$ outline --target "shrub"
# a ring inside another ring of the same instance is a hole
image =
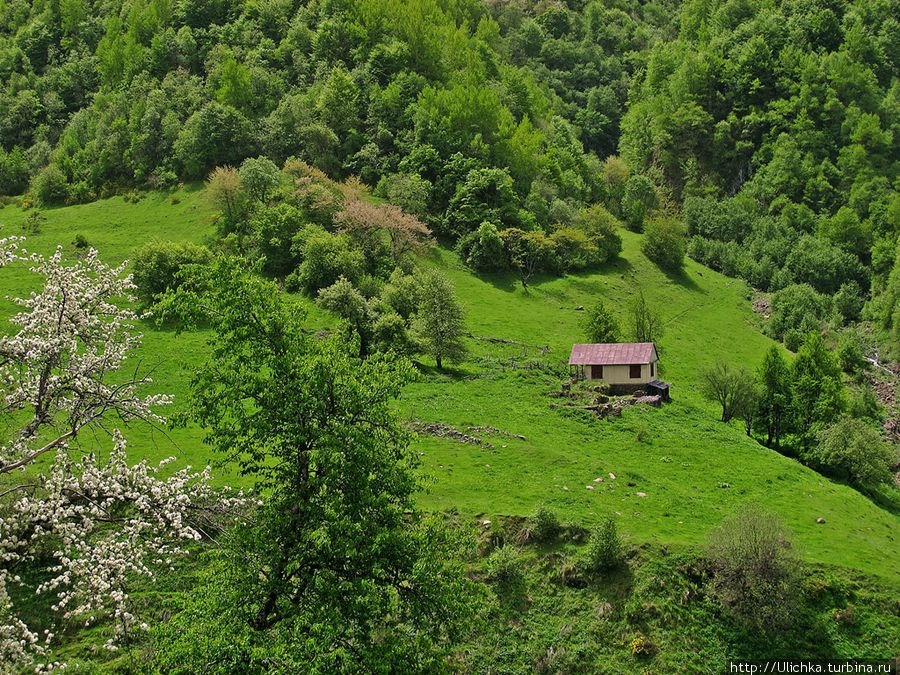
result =
[[[646,217],[657,204],[657,198],[654,185],[647,177],[640,175],[632,175],[625,183],[621,206],[623,216],[630,229],[640,232],[642,228]]]
[[[585,554],[585,568],[592,572],[601,572],[613,569],[621,565],[623,561],[621,537],[618,533],[616,524],[613,518],[607,517],[601,524],[592,530]]]
[[[836,310],[845,324],[858,320],[862,311],[865,301],[864,295],[860,286],[856,281],[852,280],[841,285],[838,291],[833,297],[834,306]]]
[[[596,343],[610,343],[618,341],[620,333],[619,325],[615,317],[605,305],[602,300],[598,300],[585,314],[583,328],[589,342]]]
[[[725,611],[741,623],[761,634],[776,631],[790,624],[798,601],[797,594],[799,566],[786,532],[778,517],[750,505],[726,520],[710,534],[707,550],[714,574],[710,589]]]
[[[476,230],[461,237],[457,244],[456,250],[465,264],[474,270],[484,272],[506,269],[509,263],[507,253],[503,242],[495,225],[489,222],[483,222]]]
[[[308,294],[313,295],[319,290],[335,283],[342,275],[352,282],[356,282],[364,266],[364,257],[359,251],[351,249],[345,237],[340,235],[334,235],[314,226],[309,226],[301,232],[299,241],[300,247],[302,262],[296,271],[297,285]]]
[[[818,443],[813,445],[807,455],[827,471],[846,477],[850,482],[866,486],[872,486],[891,480],[891,468],[898,458],[896,453],[876,429],[865,422],[848,416],[843,416],[835,423],[818,434]]]
[[[649,657],[654,655],[657,651],[656,645],[648,638],[643,635],[637,635],[629,644],[629,648],[632,654],[637,657]]]
[[[211,260],[211,252],[205,247],[190,243],[178,243],[156,240],[147,243],[136,251],[133,262],[133,277],[136,287],[136,296],[143,307],[150,307],[157,297],[170,289],[176,288],[179,282],[178,274],[185,266],[195,264],[205,264]]]
[[[487,562],[487,579],[492,582],[503,585],[512,586],[523,583],[524,575],[520,556],[514,547],[508,545],[495,549],[489,556]]]
[[[641,247],[644,254],[666,272],[677,272],[683,269],[686,246],[683,225],[678,221],[668,218],[651,220],[646,226],[644,238]]]
[[[781,340],[790,329],[804,330],[810,327],[810,323],[819,322],[827,316],[831,308],[831,303],[829,298],[819,293],[808,284],[794,284],[777,291],[773,297],[769,331],[773,337]]]
[[[850,329],[845,329],[840,335],[838,339],[837,350],[838,359],[842,370],[849,374],[855,373],[864,370],[867,364],[864,355],[864,346],[863,339],[857,331]]]
[[[79,233],[75,237],[72,244],[75,248],[81,250],[89,248],[90,244],[88,240],[84,235]]]
[[[66,177],[60,169],[54,164],[50,164],[35,175],[31,182],[30,189],[36,200],[43,205],[51,205],[63,203],[68,196],[68,186]]]
[[[613,260],[622,252],[622,240],[618,231],[621,224],[615,217],[601,205],[599,204],[580,211],[576,220],[577,227],[585,233],[598,251],[596,262],[600,264]]]
[[[532,516],[528,519],[526,539],[541,542],[550,542],[556,539],[560,531],[561,527],[559,520],[555,512],[544,505],[540,505]]]
[[[22,230],[27,235],[35,235],[40,233],[43,225],[48,219],[39,211],[35,210],[28,215],[22,224]]]

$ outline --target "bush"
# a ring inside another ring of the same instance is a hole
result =
[[[600,525],[592,530],[585,554],[585,568],[592,572],[601,572],[613,569],[621,565],[623,561],[622,541],[618,533],[616,524],[613,518],[607,517]]]
[[[520,556],[513,546],[508,545],[494,550],[488,558],[487,563],[487,579],[492,582],[503,585],[510,586],[518,585],[524,582],[524,575]]]
[[[877,430],[862,420],[844,416],[835,423],[818,434],[818,443],[812,446],[807,456],[829,473],[836,474],[858,485],[872,487],[891,480],[891,468],[898,459],[897,452],[885,441]]]
[[[865,301],[862,290],[856,281],[852,280],[841,285],[838,291],[833,297],[834,306],[841,318],[844,324],[850,323],[858,320],[862,311]]]
[[[31,182],[30,191],[41,205],[52,205],[64,203],[68,195],[68,186],[66,177],[56,165],[50,164],[35,175]]]
[[[299,241],[302,261],[295,273],[297,286],[308,294],[313,296],[318,290],[333,285],[341,275],[355,283],[364,267],[364,257],[359,251],[351,249],[345,237],[331,234],[314,226],[309,226],[301,232]]]
[[[675,219],[654,219],[646,225],[644,238],[641,247],[644,254],[666,272],[674,273],[683,270],[686,245],[683,225]]]
[[[87,238],[82,234],[76,234],[72,244],[75,248],[81,250],[89,248],[90,244]]]
[[[560,523],[556,513],[544,505],[540,505],[532,516],[528,520],[525,531],[524,539],[529,541],[544,542],[542,543],[550,542],[556,539],[561,529]]]
[[[654,655],[657,651],[656,645],[648,638],[642,635],[637,635],[629,644],[629,648],[632,654],[637,657],[649,657]]]
[[[618,341],[620,333],[619,325],[615,317],[608,309],[605,305],[602,300],[598,300],[585,314],[583,328],[589,342],[596,343],[612,343]]]
[[[630,229],[638,232],[642,230],[646,217],[657,204],[657,199],[655,187],[650,179],[641,175],[632,175],[625,183],[621,206],[623,216]]]
[[[799,565],[785,530],[777,516],[750,505],[725,521],[711,533],[707,548],[707,554],[711,561],[714,574],[710,588],[724,610],[745,626],[760,633],[771,633],[790,625],[798,600],[797,594]]]
[[[808,284],[792,284],[778,291],[774,294],[771,306],[771,315],[769,323],[769,331],[772,336],[778,339],[784,338],[787,332],[792,329],[804,332],[810,327],[810,322],[818,322],[822,320],[830,313],[831,303],[829,298],[819,293]]]
[[[456,249],[461,258],[466,265],[475,271],[484,272],[496,271],[506,269],[509,263],[507,253],[503,242],[495,225],[489,222],[483,222],[476,230],[465,235],[459,239]]]
[[[866,368],[867,363],[864,357],[865,347],[862,337],[857,331],[850,329],[846,329],[840,333],[838,340],[837,349],[838,360],[842,370],[846,373],[851,374],[859,372]]]
[[[618,231],[621,224],[615,217],[601,205],[597,204],[580,212],[576,220],[577,227],[585,233],[598,251],[596,262],[600,264],[613,260],[622,252],[622,240]]]
[[[373,336],[373,350],[380,352],[392,351],[402,355],[412,355],[415,351],[415,345],[408,332],[406,322],[399,314],[392,311],[378,316],[372,328]]]
[[[136,286],[136,295],[142,306],[146,308],[153,304],[158,296],[170,289],[176,288],[179,282],[178,274],[185,266],[195,264],[205,264],[211,260],[211,252],[205,247],[190,243],[178,243],[156,240],[147,243],[136,251],[133,262],[133,279]]]

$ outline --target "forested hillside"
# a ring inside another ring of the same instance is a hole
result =
[[[900,636],[897,598],[900,474],[900,0],[0,0],[0,356],[0,670],[193,673],[347,672],[574,673],[724,672],[730,659],[890,659]],[[651,376],[671,383],[671,403],[654,381],[625,396],[601,377],[582,382],[566,363],[571,345],[579,343],[654,342]]]

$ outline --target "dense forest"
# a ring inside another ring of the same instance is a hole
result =
[[[875,508],[893,545],[900,506],[896,390],[900,341],[900,0],[0,0],[0,204],[21,226],[0,239],[0,267],[29,266],[47,285],[22,301],[10,336],[0,338],[0,371],[10,440],[0,447],[0,535],[0,666],[54,668],[58,642],[84,662],[97,614],[110,652],[132,643],[157,672],[607,672],[636,671],[692,659],[695,669],[723,666],[723,653],[792,655],[795,647],[819,657],[877,654],[896,632],[897,605],[880,581],[804,566],[779,518],[751,506],[718,518],[702,555],[648,543],[631,547],[609,513],[591,530],[545,507],[494,521],[474,513],[421,509],[418,432],[455,439],[481,450],[529,439],[479,422],[466,434],[444,423],[399,418],[400,394],[425,381],[451,410],[453,396],[436,387],[482,378],[514,385],[539,401],[540,416],[568,404],[558,425],[581,423],[606,395],[567,378],[550,342],[657,342],[689,312],[699,342],[718,302],[751,304],[732,338],[753,348],[714,345],[730,362],[690,352],[693,388],[683,413],[661,413],[682,434],[791,462],[814,478],[777,468],[765,481],[848,487],[859,514]],[[114,432],[107,462],[68,455],[70,441],[129,422],[164,424],[157,407],[172,403],[125,361],[142,348],[133,326],[197,340],[192,375],[169,429],[203,429],[202,447],[248,492],[223,494],[208,473],[127,464],[125,438]],[[56,213],[124,196],[122,209],[160,195],[164,219],[195,191],[203,193],[182,232],[161,235],[111,221],[128,243],[128,267],[107,266],[83,233],[46,255],[26,249],[18,234],[42,244]],[[554,334],[550,318],[532,335],[478,336],[464,310],[492,296],[485,286],[508,295],[479,307],[513,324],[550,296],[554,312],[586,288],[592,305],[575,309],[583,336]],[[33,593],[59,592],[52,610],[87,627],[58,629]],[[150,572],[186,550],[199,555],[162,583]],[[589,491],[613,489],[616,473],[591,469]],[[639,452],[650,451],[653,433],[630,417]],[[705,426],[710,403],[736,436]],[[144,625],[123,586],[136,578]],[[642,470],[621,476],[643,501]],[[114,670],[141,672],[141,666],[110,658]],[[730,479],[715,482],[716,497],[734,492]],[[692,630],[709,636],[702,646],[685,636]],[[454,270],[485,284],[474,291]]]
[[[527,251],[535,268],[554,271],[591,262],[590,228],[580,210],[598,203],[637,230],[652,211],[684,218],[689,256],[777,295],[786,316],[800,303],[807,323],[781,322],[775,331],[795,348],[810,326],[833,316],[848,324],[864,316],[890,332],[896,325],[898,300],[897,237],[900,208],[897,193],[897,3],[752,2],[582,2],[536,4],[508,2],[256,2],[165,0],[118,2],[5,0],[0,7],[0,69],[5,87],[0,97],[0,194],[28,193],[39,205],[85,201],[129,187],[162,187],[206,177],[213,168],[264,155],[279,164],[294,156],[338,179],[353,175],[451,240],[462,239],[463,255],[484,271],[508,266],[494,231],[510,230],[508,248]]]

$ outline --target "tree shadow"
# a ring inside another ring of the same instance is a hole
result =
[[[708,291],[701,288],[694,279],[690,277],[684,269],[674,272],[663,270],[661,269],[669,281],[686,289],[704,294]]]

